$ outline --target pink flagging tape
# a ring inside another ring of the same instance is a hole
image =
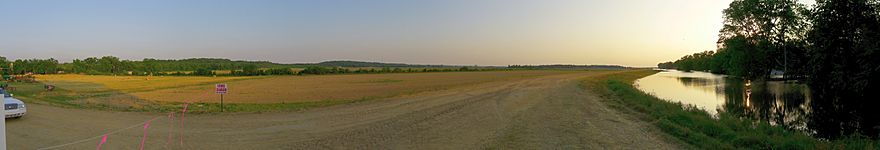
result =
[[[180,121],[181,122],[180,129],[180,144],[182,148],[184,144],[184,142],[183,144],[184,136],[184,122],[185,114],[187,110],[188,106],[188,103],[185,103],[181,114]]]
[[[97,146],[96,150],[100,150],[104,143],[106,143],[107,139],[109,135],[110,134],[105,134],[102,139]]]
[[[144,140],[146,139],[146,129],[148,129],[151,122],[164,116],[157,116],[153,118],[141,123],[135,124],[134,125],[119,129],[100,135],[80,140],[68,143],[52,146],[40,148],[37,150],[42,150],[55,149],[71,145],[90,141],[95,140],[101,137],[101,142],[96,149],[100,149],[106,142],[109,135],[114,134],[126,130],[141,126],[143,123],[144,133]],[[187,112],[187,107],[189,102],[184,103],[184,107],[181,116],[181,145],[183,145],[183,113]],[[176,112],[171,112],[168,117],[170,118],[170,123],[173,130],[173,114]],[[169,144],[171,137],[172,131],[169,131]],[[145,144],[145,141],[142,141],[142,146],[144,142]]]
[[[144,132],[143,130],[143,136],[140,146],[140,150],[143,150],[144,149],[144,145],[147,138],[147,130],[149,127],[151,123],[151,121],[147,121],[144,125],[143,128]]]
[[[94,140],[102,137],[106,138],[105,134],[106,135],[114,134],[119,132],[137,127],[140,127],[142,124],[147,122],[148,121],[152,121],[161,118],[161,116],[157,116],[144,122],[132,125],[125,128],[118,129],[104,134],[84,139],[77,141],[72,142],[53,146],[41,148],[37,149],[40,150],[54,149],[58,148],[71,145],[85,142]],[[104,139],[101,140],[104,141]]]
[[[174,128],[174,112],[170,112],[168,116],[169,120],[169,126],[168,138],[166,142],[165,146],[167,149],[172,139],[173,133],[172,135]]]

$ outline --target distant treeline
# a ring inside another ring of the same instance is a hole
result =
[[[784,71],[785,77],[792,77],[809,85],[811,94],[810,111],[811,121],[806,124],[814,135],[822,138],[833,139],[850,136],[865,136],[880,140],[880,100],[880,54],[880,0],[819,0],[813,8],[809,8],[795,0],[734,0],[724,12],[724,26],[720,31],[717,50],[687,55],[676,61],[660,63],[657,67],[684,70],[698,70],[731,75],[748,79],[764,79],[769,77],[772,71]]]
[[[615,65],[511,65],[507,67],[513,69],[555,69],[574,70],[578,70],[597,69],[604,69],[615,70],[630,69],[627,67]]]
[[[201,58],[174,60],[145,59],[141,61],[122,60],[113,56],[106,56],[102,57],[92,57],[84,59],[76,59],[69,63],[60,63],[54,59],[31,59],[10,61],[3,57],[0,57],[0,68],[4,68],[2,74],[23,74],[27,73],[44,74],[67,73],[99,75],[157,75],[176,74],[180,75],[182,73],[170,73],[168,72],[192,71],[194,75],[206,75],[215,70],[233,70],[231,74],[238,75],[260,75],[277,73],[284,74],[293,74],[289,72],[274,70],[262,71],[257,68],[288,68],[297,67],[300,65],[294,65],[280,64],[263,61],[234,61],[226,59]]]
[[[31,72],[44,74],[49,73],[55,73],[62,70],[58,61],[54,59],[32,59],[16,60],[12,61],[8,60],[4,57],[0,56],[0,74],[10,74],[14,73],[17,74],[21,74],[27,72]],[[12,71],[14,67],[14,72]]]
[[[4,57],[0,57],[0,74],[24,74],[28,73],[41,74],[51,74],[64,73],[98,75],[157,75],[180,76],[250,76],[273,75],[342,74],[389,73],[424,72],[478,71],[497,70],[502,68],[486,67],[461,67],[441,65],[415,65],[369,62],[345,61],[331,61],[314,64],[281,64],[264,61],[235,61],[227,59],[205,58],[199,58],[176,60],[145,59],[140,61],[123,60],[112,56],[92,57],[84,59],[76,59],[69,63],[61,63],[54,59],[29,59],[10,61]],[[296,73],[292,68],[305,68]],[[228,73],[218,74],[220,70],[228,71]]]
[[[384,67],[379,69],[371,68],[365,68],[349,69],[341,67],[334,67],[314,66],[310,66],[297,73],[300,75],[312,75],[335,74],[362,74],[385,73],[403,73],[426,72],[452,72],[475,71],[480,71],[499,70],[501,69],[483,68],[478,69],[476,68],[463,67],[457,68],[399,68]]]
[[[311,65],[327,67],[376,67],[383,68],[381,67],[400,68],[458,68],[463,66],[438,65],[422,65],[414,64],[392,63],[371,62],[353,61],[327,61],[314,64],[299,64],[302,65]]]

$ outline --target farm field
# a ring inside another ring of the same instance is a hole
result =
[[[426,73],[406,74],[379,74],[381,78],[408,79],[440,85],[452,83],[439,83],[455,80],[458,85],[481,81],[487,82],[415,94],[293,112],[227,113],[187,113],[184,126],[183,113],[129,112],[115,112],[54,107],[37,104],[29,105],[29,117],[8,121],[8,134],[18,138],[9,138],[9,149],[93,149],[102,136],[109,134],[108,142],[103,145],[104,149],[136,149],[141,142],[145,143],[145,149],[382,149],[392,148],[411,149],[504,149],[681,149],[665,140],[664,135],[656,133],[649,123],[632,119],[601,103],[602,98],[594,94],[593,89],[580,86],[579,81],[621,71],[517,71],[511,72]],[[348,82],[377,80],[368,76],[307,76],[302,78],[316,81],[318,77],[330,78],[319,81],[344,80]],[[301,80],[274,77],[239,81],[235,82],[261,82],[294,80],[295,84]],[[149,129],[140,128],[146,121],[151,124]],[[336,81],[333,85],[351,85],[344,82]],[[150,138],[143,138],[148,131]]]
[[[75,75],[70,74],[66,75],[36,75],[38,83],[31,83],[13,82],[8,84],[17,90],[13,91],[20,99],[35,103],[50,104],[70,107],[83,108],[116,109],[114,110],[145,110],[161,108],[161,104],[144,100],[129,94],[133,92],[151,91],[161,89],[175,88],[206,84],[211,85],[218,82],[225,82],[258,78],[261,77],[194,77],[130,76],[105,76]],[[49,91],[43,86],[52,85],[56,87],[53,91]]]
[[[225,97],[227,103],[291,103],[336,100],[348,100],[378,98],[418,92],[443,89],[455,86],[502,80],[512,80],[549,75],[571,73],[571,71],[497,71],[493,72],[457,72],[435,73],[407,73],[385,74],[328,75],[306,76],[278,76],[248,80],[240,80],[227,83],[230,90]],[[167,102],[181,102],[185,101],[207,103],[218,103],[218,98],[213,92],[213,85],[198,85],[192,86],[131,93],[131,95],[150,101]]]
[[[182,76],[110,76],[88,75],[80,75],[67,74],[63,75],[40,75],[36,76],[37,80],[43,83],[54,85],[60,88],[76,92],[96,92],[117,91],[127,93],[161,89],[183,87],[188,86],[214,83],[257,78],[260,77],[204,77]]]
[[[227,83],[230,89],[223,102],[231,105],[232,111],[251,111],[296,110],[308,107],[324,106],[349,102],[411,94],[487,82],[520,80],[542,76],[575,73],[579,71],[532,70],[528,71],[457,72],[420,73],[364,74],[338,75],[290,76],[228,77],[159,76],[106,76],[84,75],[40,75],[35,78],[41,83],[13,83],[19,90],[15,92],[23,99],[37,103],[54,104],[79,108],[91,108],[121,110],[152,111],[173,110],[176,104],[183,102],[201,103],[208,106],[194,108],[194,111],[218,111],[219,96],[213,92],[215,83]],[[45,91],[43,84],[53,85],[57,87],[54,91]],[[283,105],[262,105],[264,104],[285,104]]]

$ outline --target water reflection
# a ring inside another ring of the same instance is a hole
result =
[[[663,72],[640,79],[636,81],[637,87],[643,91],[650,93],[662,99],[693,105],[697,107],[708,111],[713,114],[717,113],[716,109],[724,103],[725,96],[722,92],[718,92],[724,90],[725,77],[708,73],[696,72],[687,73],[676,71]]]
[[[701,72],[683,72],[672,70],[668,70],[635,81],[639,89],[652,94],[662,99],[696,106],[712,114],[725,113],[740,117],[770,122],[772,124],[796,130],[806,130],[806,121],[809,110],[809,90],[805,85],[794,82],[774,81],[747,81],[737,78]]]

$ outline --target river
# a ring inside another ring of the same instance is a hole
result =
[[[810,92],[806,85],[797,82],[775,81],[750,81],[739,78],[703,72],[685,72],[674,70],[663,70],[656,74],[639,79],[635,83],[637,88],[656,97],[673,102],[679,102],[685,105],[690,105],[714,115],[725,113],[745,118],[769,122],[774,125],[780,125],[787,128],[805,131],[807,118],[809,112]]]

